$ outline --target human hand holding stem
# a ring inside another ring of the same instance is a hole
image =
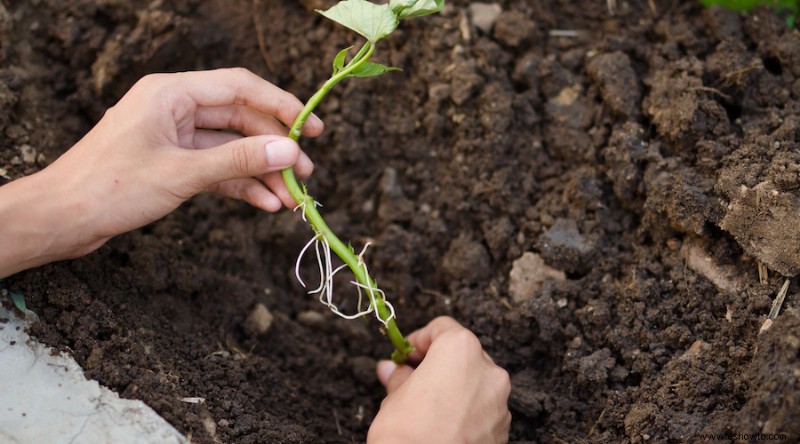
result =
[[[372,77],[397,69],[368,61],[375,51],[375,43],[395,30],[401,19],[431,14],[440,11],[444,5],[444,0],[392,0],[386,5],[377,5],[364,0],[345,0],[326,11],[317,11],[325,16],[361,34],[368,40],[346,65],[345,60],[349,48],[340,51],[333,63],[333,74],[309,100],[292,125],[289,137],[298,142],[305,121],[333,87],[344,79],[354,77]],[[351,246],[344,244],[328,226],[319,212],[315,200],[307,192],[306,187],[297,181],[292,167],[282,170],[282,176],[289,192],[315,233],[312,242],[316,242],[318,258],[323,263],[323,258],[319,256],[319,246],[321,242],[326,264],[320,264],[321,283],[319,289],[312,291],[321,293],[321,301],[327,290],[327,305],[336,313],[346,318],[355,317],[343,315],[331,301],[333,275],[342,268],[333,269],[330,265],[330,251],[334,252],[354,274],[359,292],[365,290],[369,299],[369,308],[355,316],[373,312],[384,325],[388,337],[395,348],[391,360],[402,364],[413,350],[412,346],[396,325],[393,308],[385,299],[375,280],[371,277],[363,260],[363,252],[357,255]]]

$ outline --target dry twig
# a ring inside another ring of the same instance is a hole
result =
[[[777,295],[774,301],[770,311],[767,318],[761,327],[759,333],[763,333],[767,331],[771,326],[774,321],[777,317],[784,302],[789,286],[790,282],[787,278]]]
[[[762,262],[757,260],[758,273],[759,277],[759,282],[762,284],[768,284],[769,277],[768,273],[768,269]]]

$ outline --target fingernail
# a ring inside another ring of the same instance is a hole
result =
[[[297,151],[297,144],[291,140],[286,138],[282,138],[268,141],[265,146],[268,164],[270,168],[279,168],[281,169],[291,167],[296,161],[298,156]]]
[[[380,381],[384,386],[388,383],[389,379],[393,373],[398,367],[393,361],[383,360],[378,362],[377,367],[377,374]]]

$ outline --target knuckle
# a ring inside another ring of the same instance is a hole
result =
[[[237,81],[247,77],[255,75],[249,70],[243,67],[227,67],[225,68],[220,68],[219,71],[225,77]]]
[[[152,83],[157,83],[157,82],[159,78],[159,74],[148,74],[139,79],[136,83],[136,84],[141,85],[146,85],[148,86],[154,84]]]
[[[162,97],[171,90],[172,81],[177,74],[166,74],[160,73],[158,74],[149,74],[139,79],[130,89],[128,94],[141,97]]]
[[[249,151],[246,146],[240,143],[236,143],[231,150],[231,167],[234,174],[241,175],[246,174],[250,169],[252,161]]]
[[[274,111],[276,116],[286,119],[290,119],[294,118],[295,113],[289,101],[282,97],[276,99],[274,106]]]
[[[493,377],[496,382],[501,389],[505,390],[511,390],[511,375],[508,374],[508,371],[502,367],[494,366],[494,373]]]
[[[244,91],[244,85],[248,83],[249,79],[255,75],[248,69],[241,67],[234,67],[232,68],[225,68],[223,69],[226,76],[231,78],[232,82],[235,86],[235,95],[234,104],[248,105],[248,98]]]
[[[454,319],[448,316],[438,316],[428,324],[439,328],[450,327],[454,326],[459,325]]]
[[[459,328],[451,330],[448,334],[449,340],[453,342],[454,346],[458,347],[466,353],[478,355],[481,350],[482,352],[482,347],[480,342],[476,335],[466,328]]]
[[[236,199],[242,200],[249,203],[254,203],[257,199],[257,193],[255,188],[251,186],[244,186],[244,185],[240,187],[237,197],[236,195]]]
[[[234,75],[248,76],[255,75],[249,69],[242,67],[232,67],[230,68],[226,68],[230,73]]]
[[[498,366],[493,367],[492,379],[494,384],[497,389],[498,393],[502,398],[506,398],[510,395],[511,387],[511,379],[509,373],[504,369]]]
[[[116,104],[106,109],[103,114],[103,119],[115,119],[118,114],[120,114],[119,109],[119,103]]]
[[[241,107],[235,107],[232,112],[229,118],[228,124],[228,128],[236,130],[241,132],[243,130],[245,118],[243,110]]]
[[[146,90],[150,90],[161,86],[167,79],[169,74],[157,73],[155,74],[149,74],[144,76],[140,79],[134,84],[134,88]]]
[[[293,95],[287,92],[288,93],[283,94],[275,99],[274,108],[274,114],[281,120],[287,122],[294,120],[301,111],[303,107],[302,102]]]

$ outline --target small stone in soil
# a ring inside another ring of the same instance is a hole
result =
[[[495,22],[502,11],[502,7],[495,3],[485,3],[477,2],[471,4],[469,8],[472,24],[481,31],[488,34],[491,30]]]
[[[571,219],[558,218],[548,230],[539,237],[537,245],[543,258],[554,266],[567,272],[573,273],[585,271],[592,253],[593,247],[578,230],[576,222]]]
[[[566,279],[565,272],[549,267],[537,253],[526,252],[518,259],[514,261],[509,278],[509,293],[514,303],[521,303],[532,297],[533,293],[539,289],[543,283],[549,280],[555,280],[562,281]]]
[[[36,157],[37,153],[36,151],[32,146],[25,144],[20,147],[21,157],[22,155],[22,161],[27,164],[32,164],[36,161]]]
[[[325,318],[323,314],[317,311],[310,310],[308,311],[303,311],[297,315],[297,321],[301,324],[307,327],[312,327],[317,328],[322,326],[325,322]]]
[[[253,309],[244,322],[242,327],[247,335],[251,336],[257,336],[268,331],[273,322],[273,315],[263,304],[258,303]]]

